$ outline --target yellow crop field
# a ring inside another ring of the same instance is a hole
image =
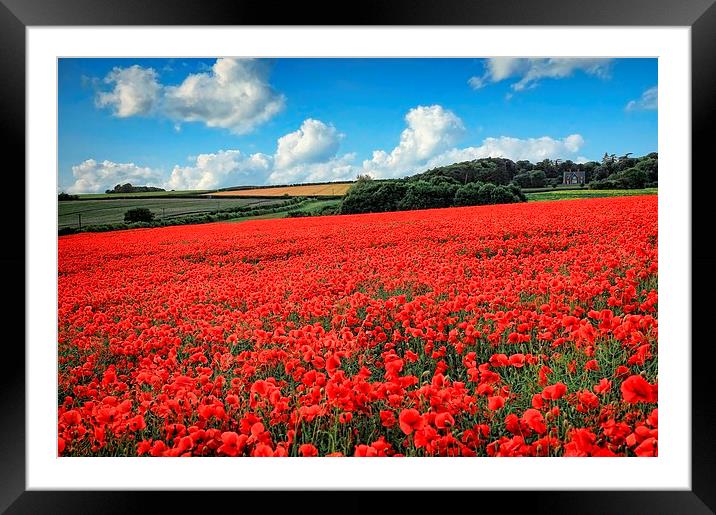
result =
[[[347,182],[345,183],[335,183],[315,185],[302,185],[281,187],[261,188],[227,191],[223,191],[206,194],[215,197],[221,196],[242,197],[250,197],[259,196],[261,197],[274,196],[278,197],[287,195],[292,197],[299,196],[341,196],[345,194],[353,183]]]

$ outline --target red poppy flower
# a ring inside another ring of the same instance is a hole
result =
[[[440,413],[435,416],[435,426],[442,429],[448,428],[453,426],[455,422],[454,418],[449,413],[445,412],[446,413]]]
[[[271,457],[274,455],[274,451],[271,446],[267,444],[259,443],[254,449],[251,454],[251,456],[256,457]]]
[[[657,386],[649,383],[641,375],[632,375],[623,381],[620,388],[624,402],[632,403],[643,402],[652,403],[657,401]]]
[[[245,435],[240,435],[234,432],[224,432],[221,436],[222,445],[217,449],[219,453],[229,456],[236,456],[242,453],[248,437]]]
[[[304,457],[314,457],[318,456],[318,449],[314,445],[310,444],[302,444],[299,448],[299,454]]]
[[[416,409],[404,409],[399,416],[399,421],[400,429],[407,435],[411,434],[414,431],[422,428],[424,424],[424,419]]]
[[[354,454],[355,457],[378,457],[378,451],[374,447],[362,444],[356,446]]]
[[[501,408],[505,405],[505,401],[504,397],[500,396],[494,396],[488,398],[488,409],[495,411]]]
[[[384,427],[392,427],[395,425],[396,421],[394,413],[392,411],[384,410],[380,410],[381,425]]]
[[[521,368],[524,366],[525,360],[525,355],[523,354],[514,354],[509,357],[509,364],[514,367],[517,368]]]
[[[597,371],[600,369],[599,366],[598,361],[593,359],[586,362],[584,368],[586,370],[593,371]]]
[[[553,400],[557,400],[561,398],[565,395],[567,391],[567,387],[564,383],[559,382],[553,385],[548,386],[543,389],[542,396],[544,399]]]
[[[542,409],[544,405],[543,397],[539,394],[534,394],[532,398],[532,402],[531,403],[533,408],[538,409]]]
[[[581,412],[585,412],[599,408],[599,398],[593,393],[587,390],[585,390],[577,393],[577,399],[578,403],[577,410]]]
[[[650,437],[642,441],[634,450],[635,454],[640,457],[652,457],[658,455],[657,446],[657,438]]]
[[[612,386],[612,382],[606,378],[602,378],[598,384],[593,387],[593,389],[596,393],[600,394],[604,394],[610,391]]]
[[[614,377],[618,378],[626,375],[629,374],[630,370],[629,368],[623,365],[619,365],[621,366],[618,366],[614,373]]]
[[[535,409],[529,408],[531,409],[527,409],[523,415],[522,419],[526,425],[539,434],[543,434],[547,430],[542,413]]]

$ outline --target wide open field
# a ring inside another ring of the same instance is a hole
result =
[[[77,227],[80,214],[82,225],[91,225],[124,222],[124,212],[129,209],[139,207],[149,208],[157,218],[168,218],[241,206],[266,206],[276,202],[276,200],[266,199],[243,199],[239,198],[215,199],[194,198],[188,199],[175,198],[167,199],[156,198],[148,199],[139,199],[63,201],[58,203],[58,228],[69,227]]]
[[[657,378],[657,196],[643,196],[516,204],[363,215],[267,220],[72,235],[59,238],[59,393],[59,455],[244,456],[352,455],[361,456],[652,456],[658,453]]]
[[[167,196],[171,197],[192,196],[201,194],[210,190],[182,190],[180,191],[169,191],[147,192],[119,193],[113,193],[109,194],[105,193],[101,193],[79,194],[80,199],[120,199],[128,197],[132,198],[161,197]]]
[[[276,197],[289,196],[293,197],[300,196],[341,196],[345,194],[353,183],[349,182],[345,183],[337,183],[314,185],[310,184],[293,186],[257,188],[249,189],[225,191],[214,192],[206,194],[214,197],[219,196],[244,197]]]
[[[555,189],[550,191],[530,192],[525,192],[528,201],[542,201],[563,200],[591,198],[650,195],[658,195],[658,188],[651,188],[627,190],[623,189],[609,190],[593,190],[585,188],[583,189]]]

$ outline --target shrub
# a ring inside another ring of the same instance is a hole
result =
[[[412,210],[436,208],[449,207],[452,203],[456,193],[458,186],[447,182],[436,183],[421,180],[410,183],[405,195],[398,204],[398,209],[403,210]],[[387,211],[387,209],[382,209],[382,211]]]
[[[390,211],[398,210],[398,205],[405,195],[407,190],[407,184],[402,181],[392,181],[380,182],[367,179],[363,179],[358,181],[349,189],[340,206],[339,212],[343,214],[351,214],[375,212]]]
[[[492,193],[495,188],[495,184],[487,183],[481,187],[478,193],[478,197],[479,205],[484,205],[492,203]]]
[[[501,185],[494,188],[491,193],[491,203],[498,204],[512,203],[515,202],[515,198],[513,194],[507,187]]]
[[[134,208],[125,212],[124,221],[129,223],[142,222],[150,222],[154,220],[154,214],[147,208]]]
[[[527,200],[526,196],[519,186],[511,182],[507,187],[512,194],[514,198],[513,202],[526,202]]]
[[[478,182],[469,183],[459,188],[456,193],[454,199],[454,206],[467,206],[480,205],[480,198],[479,192],[484,183]]]

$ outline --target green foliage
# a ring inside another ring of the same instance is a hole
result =
[[[633,167],[610,175],[608,178],[590,183],[590,189],[641,189],[645,187],[647,183],[656,184],[656,181],[649,181],[650,173],[646,170]]]
[[[455,206],[465,206],[480,205],[480,200],[479,191],[485,183],[478,182],[473,182],[460,187],[455,194],[454,203]]]
[[[342,214],[351,214],[375,212],[390,211],[399,210],[398,205],[407,192],[408,186],[405,181],[377,181],[367,178],[359,178],[359,180],[351,186],[341,204],[339,211]]]
[[[154,218],[154,213],[147,208],[133,208],[125,212],[124,218],[125,222],[151,222]]]
[[[162,188],[146,186],[134,186],[130,183],[126,183],[124,184],[118,184],[111,190],[107,190],[104,192],[108,194],[113,193],[127,193],[150,192],[161,192],[166,191]]]
[[[514,183],[510,183],[507,188],[512,194],[516,199],[514,202],[527,202],[527,197],[518,185]]]
[[[629,154],[619,157],[612,155],[605,154],[601,164],[594,169],[589,186],[592,189],[639,189],[649,185],[658,185],[658,153],[651,153],[645,156],[633,158]]]
[[[547,180],[546,173],[542,170],[534,170],[521,173],[514,176],[513,181],[522,188],[541,188],[546,186]]]
[[[448,177],[460,184],[466,184],[472,182],[489,182],[497,184],[508,184],[519,171],[517,164],[508,159],[500,158],[484,158],[476,160],[463,162],[437,168],[412,176],[407,180],[428,180],[433,177],[438,176]]]
[[[79,196],[70,194],[64,192],[60,192],[58,195],[58,201],[62,201],[79,200]]]
[[[454,177],[448,176],[427,175],[420,179],[393,180],[377,181],[372,180],[358,181],[349,189],[340,206],[339,213],[344,214],[426,209],[504,203],[521,202],[527,199],[516,184],[502,185],[497,188],[493,183],[471,182],[461,185]]]
[[[409,183],[405,194],[398,204],[398,210],[412,210],[449,207],[453,204],[456,192],[459,186],[453,182],[446,180],[430,180],[428,181],[421,180]],[[391,209],[381,209],[387,211]]]

